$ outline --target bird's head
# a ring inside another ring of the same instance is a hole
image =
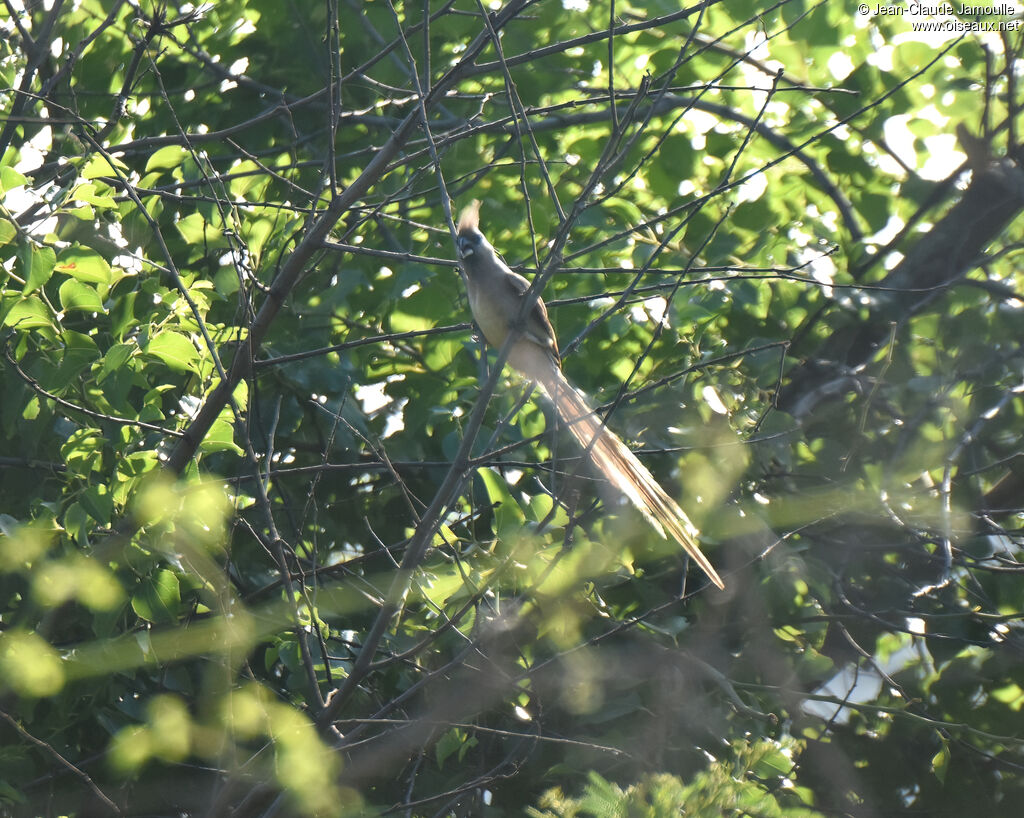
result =
[[[474,200],[471,204],[464,208],[460,215],[457,226],[457,248],[460,259],[465,263],[480,262],[480,255],[487,255],[481,251],[489,250],[493,251],[488,242],[479,229],[479,214],[480,200]]]

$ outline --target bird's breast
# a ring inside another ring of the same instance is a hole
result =
[[[503,344],[508,334],[508,323],[511,317],[497,305],[495,299],[480,296],[479,287],[473,287],[469,295],[469,302],[475,320],[478,326],[491,346],[498,348]]]

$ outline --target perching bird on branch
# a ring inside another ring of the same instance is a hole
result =
[[[507,363],[539,386],[554,405],[560,416],[603,477],[630,500],[661,536],[671,535],[716,585],[725,588],[721,578],[697,545],[698,532],[679,505],[664,491],[647,469],[615,434],[609,430],[562,373],[556,338],[542,300],[538,297],[529,312],[524,326],[508,351]],[[490,345],[500,349],[507,339],[529,286],[528,281],[510,269],[497,255],[479,229],[479,202],[475,201],[461,212],[458,224],[457,245],[471,309],[476,322]]]

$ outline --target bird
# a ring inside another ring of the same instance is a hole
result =
[[[575,389],[563,373],[557,341],[544,301],[537,297],[509,349],[506,363],[540,388],[554,406],[560,417],[603,478],[631,501],[657,533],[675,540],[719,589],[724,589],[724,582],[698,545],[699,532],[676,501],[668,495],[645,466],[598,416],[581,393]],[[507,267],[479,228],[480,201],[475,200],[461,211],[457,225],[456,245],[469,303],[475,321],[490,347],[501,349],[508,338],[530,285],[527,279]]]

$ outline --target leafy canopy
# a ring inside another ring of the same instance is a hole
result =
[[[0,668],[0,801],[12,815],[337,815],[397,811],[410,815],[762,815],[1019,814],[1021,803],[1022,452],[1019,83],[1020,26],[997,31],[914,33],[915,19],[827,2],[602,3],[550,0],[305,3],[227,0],[211,4],[9,0],[0,11]],[[454,257],[451,214],[479,197],[484,231],[513,268],[540,278],[570,377],[692,516],[728,590],[718,594],[626,506],[608,497],[543,404],[475,338]]]

